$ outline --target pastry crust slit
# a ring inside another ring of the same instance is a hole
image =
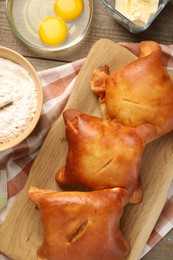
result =
[[[88,219],[85,220],[85,221],[81,223],[81,224],[77,229],[76,231],[75,229],[75,231],[72,235],[69,241],[70,244],[71,242],[71,244],[75,242],[84,232],[86,228],[88,223]]]
[[[113,156],[110,160],[109,160],[96,171],[96,173],[97,173],[109,166],[112,162],[114,158]]]

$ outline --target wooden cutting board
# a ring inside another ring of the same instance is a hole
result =
[[[27,199],[27,192],[30,186],[36,186],[42,188],[60,190],[54,179],[56,171],[64,164],[67,151],[67,145],[65,135],[65,130],[62,116],[60,116],[54,124],[49,132],[45,141],[33,165],[27,182],[23,190],[14,204],[4,222],[0,228],[0,251],[15,260],[33,260],[37,259],[36,254],[37,247],[41,244],[43,232],[40,217],[39,211],[32,202]],[[137,205],[128,205],[124,213],[122,221],[122,229],[126,239],[130,241],[132,248],[131,254],[126,258],[129,260],[135,260],[139,258],[144,246],[147,241],[152,230],[163,208],[170,185],[173,178],[173,137],[171,133],[148,145],[145,150],[142,160],[141,175],[145,193],[143,202]],[[113,70],[136,59],[136,57],[124,48],[107,39],[102,39],[95,43],[90,52],[78,76],[66,107],[65,109],[70,108],[78,109],[85,113],[97,116],[101,116],[97,97],[91,92],[90,87],[91,76],[94,69],[101,65],[107,64]]]

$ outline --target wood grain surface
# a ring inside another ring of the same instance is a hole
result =
[[[146,40],[151,39],[163,44],[173,44],[173,0],[170,0],[168,4],[150,27],[150,28],[143,32],[139,34],[132,34],[125,29],[120,25],[113,20],[109,15],[108,11],[103,4],[101,0],[93,0],[94,8],[94,13],[91,25],[89,30],[86,36],[79,44],[68,50],[63,51],[52,54],[39,52],[35,52],[34,50],[29,48],[20,41],[15,35],[11,29],[7,21],[5,10],[6,0],[0,0],[0,45],[10,48],[17,51],[28,59],[37,71],[46,69],[61,65],[87,56],[88,53],[93,44],[98,40],[102,38],[107,38],[112,40],[115,42],[139,42],[142,40]],[[143,260],[173,260],[173,228],[148,254],[141,259]],[[1,239],[0,242],[1,245]]]
[[[133,34],[128,31],[114,20],[110,15],[109,11],[103,4],[102,0],[93,0],[94,8],[94,13],[91,25],[86,36],[80,43],[73,47],[59,52],[51,53],[43,52],[39,52],[27,47],[24,43],[20,42],[10,28],[7,21],[5,13],[5,0],[1,0],[0,3],[0,44],[7,47],[14,49],[19,52],[26,57],[36,58],[40,59],[40,66],[43,59],[48,60],[52,60],[61,62],[68,62],[76,60],[87,56],[88,52],[94,43],[98,40],[102,38],[107,38],[112,40],[115,42],[139,42],[143,40],[154,40],[160,43],[167,44],[172,44],[173,40],[173,21],[172,17],[173,13],[173,0],[170,0],[168,4],[163,11],[146,31],[138,34]]]
[[[54,179],[56,171],[64,164],[67,151],[67,145],[65,135],[65,130],[62,117],[61,115],[53,125],[33,165],[27,182],[25,187],[12,207],[4,222],[0,228],[0,251],[15,260],[33,260],[37,259],[36,254],[37,247],[41,244],[43,232],[40,220],[40,215],[38,210],[32,202],[28,200],[27,193],[30,186],[36,186],[41,188],[61,190],[56,184]],[[169,134],[148,145],[144,153],[142,161],[141,174],[142,181],[144,188],[145,194],[143,202],[137,205],[129,205],[125,210],[122,221],[122,229],[125,236],[130,242],[132,247],[131,254],[126,258],[129,260],[136,260],[138,259],[147,240],[159,216],[165,202],[168,190],[173,177],[173,149],[172,134]],[[78,76],[70,98],[65,109],[70,108],[78,109],[85,113],[97,116],[101,116],[97,97],[90,91],[90,85],[91,75],[94,69],[101,65],[106,64],[113,70],[137,58],[126,49],[109,40],[104,39],[97,42],[92,48]]]

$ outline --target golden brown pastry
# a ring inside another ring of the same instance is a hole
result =
[[[123,211],[123,209],[127,202],[127,192],[124,190],[119,188],[89,192],[57,192],[49,190],[44,190],[33,187],[30,187],[28,194],[29,198],[37,205],[40,210],[44,233],[43,243],[37,252],[39,260],[96,260],[100,259],[105,260],[119,260],[124,258],[130,251],[129,245],[124,238],[120,230],[119,224]]]
[[[103,113],[103,116],[109,119],[112,119],[119,123],[130,126],[136,127],[142,124],[150,123],[157,127],[157,135],[153,138],[157,138],[173,130],[173,83],[162,63],[162,52],[160,46],[156,42],[150,41],[145,41],[140,43],[140,55],[138,59],[114,72],[109,75],[109,70],[107,66],[96,69],[93,74],[92,81],[92,91],[99,96],[100,105]]]
[[[96,190],[108,188],[120,187],[128,190],[130,202],[136,203],[142,200],[143,193],[139,177],[141,157],[146,143],[151,137],[151,135],[155,135],[155,128],[151,125],[143,125],[135,129],[135,128],[124,126],[116,123],[112,121],[84,114],[76,110],[66,110],[63,114],[66,126],[66,134],[69,148],[66,160],[65,167],[62,167],[57,173],[55,178],[58,184],[65,186],[84,186],[92,190]]]

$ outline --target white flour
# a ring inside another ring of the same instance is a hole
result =
[[[37,103],[37,93],[35,85],[33,80],[29,74],[24,68],[17,64],[9,60],[0,57],[0,143],[4,143],[9,141],[15,138],[20,135],[20,133],[25,131],[35,115]]]

